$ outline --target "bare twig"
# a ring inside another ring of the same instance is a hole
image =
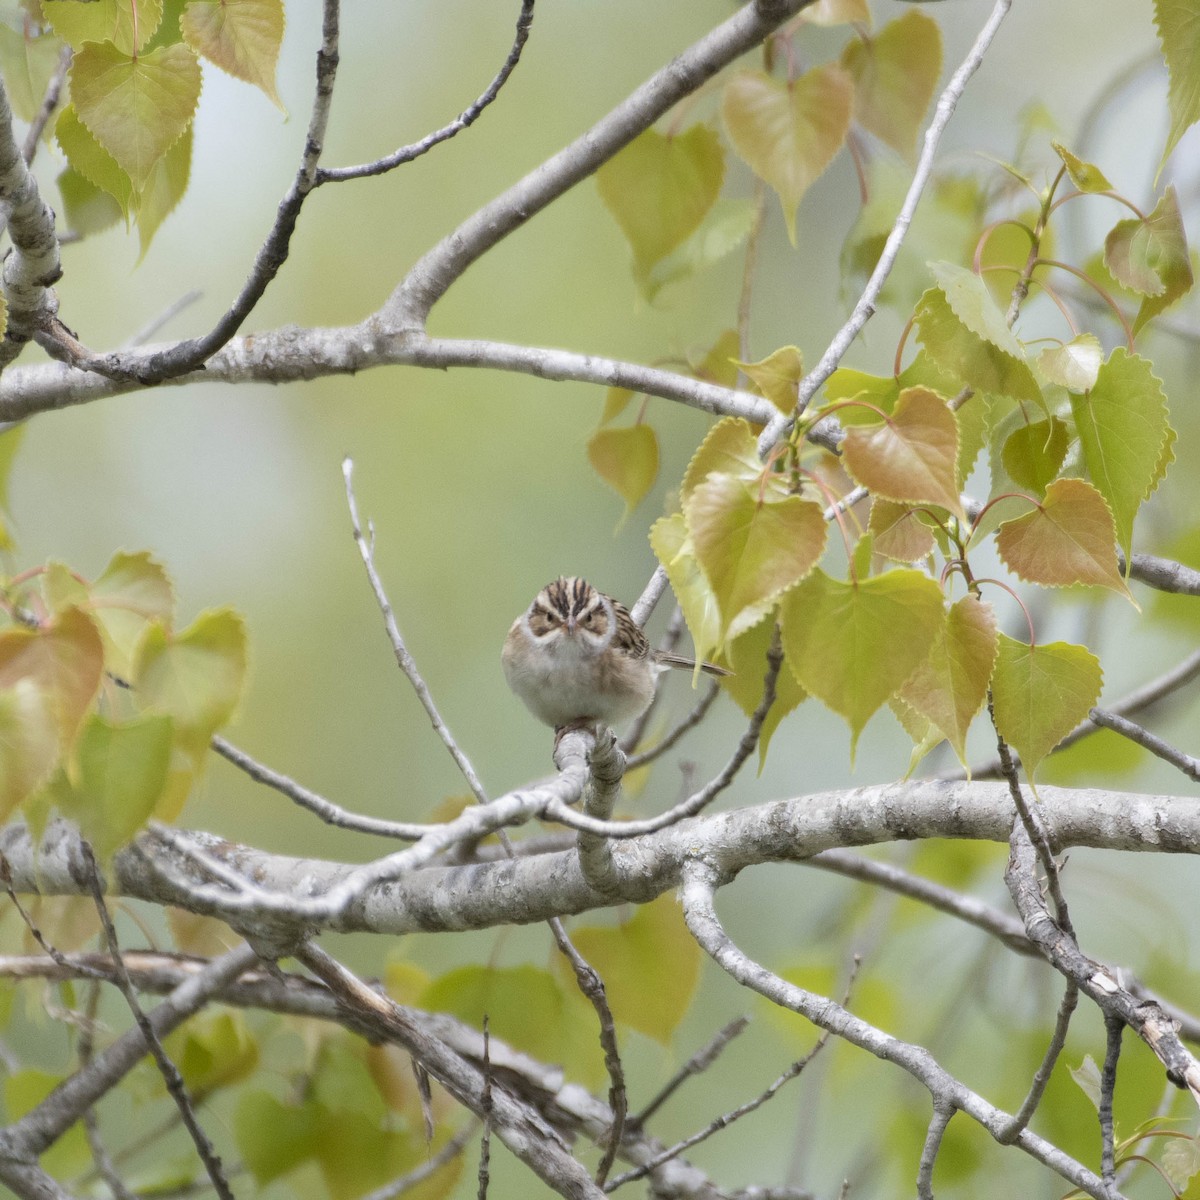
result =
[[[70,45],[64,45],[61,49],[53,72],[49,80],[39,109],[28,129],[22,151],[22,156],[26,165],[31,164],[38,148],[43,133],[50,118],[58,106],[66,76],[71,64],[73,51]]]
[[[1055,1065],[1065,1045],[1071,1018],[1077,1005],[1078,989],[1073,980],[1068,979],[1056,1016],[1055,1026],[1051,1038],[1041,1062],[1036,1070],[1026,1097],[1013,1119],[1011,1129],[1005,1130],[998,1140],[1009,1145],[1032,1119],[1042,1099]]]
[[[1179,750],[1143,727],[1112,712],[1094,706],[1089,713],[1090,720],[1097,725],[1107,728],[1134,742],[1175,767],[1194,781],[1200,781],[1200,760]]]
[[[749,1018],[739,1016],[727,1024],[704,1046],[687,1060],[655,1096],[636,1114],[630,1117],[628,1124],[631,1129],[644,1128],[647,1121],[674,1093],[687,1080],[708,1069],[730,1043],[749,1026]]]
[[[1102,1148],[1101,1153],[1102,1175],[1109,1188],[1115,1187],[1116,1175],[1114,1140],[1113,1104],[1116,1082],[1118,1061],[1120,1053],[1124,1028],[1124,1022],[1115,1014],[1105,1014],[1106,1050],[1101,1076],[1101,1086],[1098,1110]]]
[[[956,1111],[952,1104],[935,1104],[920,1157],[917,1182],[917,1194],[920,1200],[934,1200],[932,1181],[933,1170],[946,1128]]]
[[[548,922],[558,947],[570,964],[581,992],[593,1007],[599,1023],[600,1040],[610,1084],[608,1094],[609,1104],[613,1117],[604,1151],[594,1177],[597,1187],[603,1187],[614,1162],[623,1137],[628,1111],[628,1099],[624,1070],[620,1055],[615,1023],[602,978],[583,957],[571,941],[561,920],[555,918]]]
[[[875,267],[850,316],[835,336],[817,364],[800,383],[795,414],[791,417],[776,413],[759,439],[759,453],[765,455],[787,431],[835,369],[874,312],[879,296],[895,262],[933,168],[940,139],[970,78],[978,68],[1011,4],[1011,0],[996,0],[993,10],[968,53],[939,97],[934,116],[925,132],[923,146],[910,186]]]
[[[339,168],[322,168],[317,172],[316,185],[378,175],[414,160],[473,124],[486,107],[494,101],[519,61],[533,21],[535,0],[522,0],[513,42],[505,62],[485,91],[454,120],[416,142],[400,148],[388,155],[369,163]]]
[[[384,837],[413,841],[423,836],[430,827],[421,824],[396,822],[355,814],[302,786],[286,776],[274,771],[255,760],[221,736],[216,734],[211,741],[212,749],[254,780],[278,791],[329,825]]]
[[[199,1121],[189,1092],[181,1074],[167,1053],[153,1025],[140,1004],[128,973],[124,968],[116,931],[105,901],[98,867],[88,848],[86,854],[90,868],[89,884],[97,913],[100,919],[116,973],[116,984],[126,1001],[170,1095],[175,1103],[216,1193],[223,1200],[234,1200],[234,1195],[226,1178],[221,1160]]]
[[[347,456],[342,464],[347,500],[352,523],[353,535],[363,561],[371,587],[384,619],[385,626],[398,665],[409,681],[439,737],[448,750],[479,804],[487,805],[488,797],[470,761],[458,745],[439,713],[428,688],[420,674],[398,628],[392,608],[374,563],[373,547],[363,533],[352,483],[353,461]]]
[[[427,1160],[412,1170],[383,1186],[363,1196],[359,1200],[393,1200],[433,1175],[461,1154],[479,1130],[479,1122],[472,1120]]]
[[[202,298],[203,294],[199,289],[191,289],[172,302],[129,339],[126,346],[131,348],[141,346],[148,342],[166,325],[180,313]]]
[[[647,765],[668,752],[692,729],[699,725],[704,719],[720,691],[720,685],[714,680],[709,680],[701,697],[688,714],[684,717],[656,743],[641,753],[629,757],[626,764],[626,772]]]

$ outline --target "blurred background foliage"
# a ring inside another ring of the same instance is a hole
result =
[[[505,689],[497,655],[509,623],[548,578],[573,572],[632,602],[655,565],[646,538],[709,423],[702,414],[656,399],[648,406],[664,455],[655,490],[615,533],[623,506],[587,466],[586,445],[605,400],[599,388],[489,372],[392,369],[271,389],[200,384],[155,390],[38,417],[29,427],[11,478],[10,504],[20,564],[59,558],[94,576],[117,548],[152,550],[178,585],[181,623],[208,606],[236,605],[250,626],[253,677],[230,738],[261,760],[358,812],[418,820],[465,789],[394,664],[350,534],[339,461],[354,457],[359,505],[376,526],[377,560],[406,638],[448,722],[494,795],[548,771],[550,739]],[[727,1],[564,0],[540,6],[525,58],[499,100],[469,132],[388,177],[320,190],[304,211],[289,261],[252,320],[252,328],[353,322],[379,305],[414,259],[460,220],[582,131],[670,57],[732,11]],[[1015,1108],[1041,1055],[1059,983],[963,927],[850,882],[795,868],[760,868],[721,895],[731,932],[750,954],[838,996],[856,951],[864,955],[851,1007],[900,1036],[924,1042],[967,1082]],[[118,228],[64,249],[62,317],[93,347],[118,345],[192,287],[204,294],[163,332],[171,337],[203,330],[234,294],[296,166],[307,117],[318,28],[317,6],[292,2],[278,81],[287,120],[258,92],[206,67],[190,189],[140,264],[136,237]],[[1166,135],[1165,91],[1148,0],[1092,0],[1088,4],[1016,5],[948,130],[940,165],[988,179],[1000,171],[987,157],[1051,164],[1051,136],[1100,165],[1120,191],[1152,207],[1156,161]],[[432,333],[508,340],[670,365],[703,354],[736,317],[740,255],[646,303],[637,296],[625,241],[588,181],[486,255],[434,310]],[[341,69],[324,162],[368,160],[445,122],[481,90],[507,52],[517,5],[460,0],[356,0],[343,11]],[[874,1168],[874,1183],[852,1195],[908,1193],[927,1119],[925,1093],[848,1046],[833,1046],[789,1092],[691,1156],[720,1180],[789,1181],[834,1195],[843,1175]],[[1158,855],[1152,867],[1076,851],[1066,878],[1083,947],[1183,1001],[1196,998],[1197,934],[1179,899],[1195,893],[1180,864]],[[854,297],[839,275],[840,250],[860,208],[854,166],[843,152],[800,205],[795,250],[772,202],[755,282],[752,357],[795,342],[814,363]],[[811,1029],[758,1003],[706,964],[699,1000],[667,1046],[631,1032],[624,1040],[635,1110],[670,1071],[736,1012],[755,1018],[738,1049],[665,1111],[660,1136],[681,1135],[758,1091],[813,1042]],[[739,780],[729,805],[901,777],[909,743],[887,712],[868,725],[849,775],[849,732],[839,719],[810,702],[782,724],[761,778]],[[1195,644],[1196,616],[1157,620],[1168,603],[1145,598],[1143,618],[1117,599],[1038,605],[1039,635],[1085,640],[1102,656],[1109,699],[1177,662]],[[364,837],[326,828],[214,758],[181,822],[284,853],[362,860],[381,851]],[[1196,530],[1195,298],[1170,317],[1192,336],[1146,335],[1180,432],[1177,468],[1139,520],[1139,548],[1170,552]],[[336,949],[369,974],[389,955],[432,974],[473,963],[546,965],[554,956],[544,929],[406,940],[394,947],[344,938]],[[959,1120],[937,1171],[947,1194],[1060,1195],[1061,1187]],[[1107,733],[1043,769],[1045,779],[1181,792],[1181,778]],[[678,797],[682,756],[703,779],[718,767],[744,725],[739,711],[722,699],[702,734],[660,764],[633,805],[654,812]],[[1003,848],[951,844],[887,848],[887,855],[1004,905]],[[1098,1155],[1094,1110],[1061,1065],[1036,1127],[1093,1166]],[[1128,1040],[1116,1105],[1121,1132],[1155,1110],[1164,1085],[1148,1053]],[[991,2],[957,0],[925,9],[942,24],[947,69],[960,62]],[[886,372],[906,313],[882,310],[846,364]],[[1195,241],[1200,159],[1190,138],[1169,168]],[[1067,229],[1073,254],[1096,248],[1117,214],[1096,201]],[[1103,1027],[1092,1011],[1077,1017],[1067,1063],[1103,1054]],[[530,1176],[498,1152],[492,1195],[530,1195]],[[1196,704],[1180,697],[1155,731],[1187,744]],[[817,62],[837,54],[846,31],[808,29],[799,44]],[[951,236],[935,219],[899,267],[912,272]],[[749,172],[730,157],[725,194],[748,194]],[[672,679],[668,713],[689,706],[688,679]],[[271,1186],[263,1195],[306,1194],[304,1173]],[[872,0],[877,26],[906,10],[891,0]],[[697,117],[716,111],[712,92],[696,101]],[[1164,1194],[1150,1178],[1131,1195]],[[34,163],[48,182],[51,150]]]

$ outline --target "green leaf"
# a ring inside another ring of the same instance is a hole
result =
[[[1040,371],[1049,382],[1059,385],[1073,392],[1086,392],[1094,386],[1103,358],[1103,351],[1098,340],[1094,335],[1085,333],[1060,346],[1048,347],[1040,352],[1036,361]]]
[[[249,1078],[259,1065],[259,1046],[241,1013],[225,1011],[198,1015],[166,1040],[166,1050],[179,1069],[194,1100],[198,1103],[216,1091]]]
[[[722,97],[722,117],[737,154],[779,195],[790,239],[795,244],[795,214],[801,198],[838,152],[848,132],[853,104],[853,82],[839,66],[829,65],[813,69],[788,84],[780,84],[762,72],[748,71],[735,74],[726,85]]]
[[[28,30],[19,31],[0,21],[0,68],[13,112],[21,121],[32,122],[39,112],[50,80],[57,66],[61,45],[59,38],[47,33],[32,37]]]
[[[749,423],[742,418],[724,417],[712,427],[690,461],[681,484],[681,498],[685,503],[697,486],[714,474],[726,474],[749,480],[760,480],[765,469],[757,453],[756,439]]]
[[[1015,359],[1023,359],[1024,353],[1020,343],[1008,325],[1004,314],[994,300],[983,279],[972,271],[948,262],[933,262],[928,265],[955,316],[972,333]]]
[[[55,126],[56,139],[72,168],[91,184],[109,196],[116,202],[122,216],[128,218],[133,207],[134,191],[132,181],[116,160],[96,139],[79,118],[74,105],[68,105],[61,112]]]
[[[1127,557],[1131,553],[1134,518],[1141,504],[1152,493],[1165,470],[1164,455],[1169,452],[1170,435],[1166,400],[1160,380],[1154,376],[1150,362],[1118,346],[1100,369],[1095,387],[1088,395],[1071,395],[1070,402],[1088,474],[1112,510],[1119,542]]]
[[[124,215],[120,206],[113,196],[101,189],[72,167],[66,167],[56,180],[62,203],[63,214],[68,229],[76,235],[83,236],[98,233],[116,224]]]
[[[1086,1055],[1078,1068],[1068,1067],[1071,1076],[1093,1105],[1098,1110],[1100,1106],[1102,1093],[1102,1084],[1100,1071],[1092,1056]]]
[[[645,277],[652,266],[687,239],[699,226],[718,196],[724,173],[724,156],[716,130],[699,123],[677,136],[668,136],[648,128],[597,171],[596,178],[602,200],[614,216],[633,249],[635,275]]]
[[[1115,591],[1134,602],[1117,567],[1115,529],[1111,512],[1097,489],[1081,479],[1068,478],[1051,481],[1040,505],[1024,515],[1001,525],[996,537],[998,551],[1004,564],[1023,580],[1047,586],[1096,585]]]
[[[419,998],[419,1006],[427,1010],[451,1013],[479,1029],[486,1015],[491,1034],[543,1061],[570,1064],[573,1072],[594,1080],[602,1070],[598,1043],[588,1029],[593,1014],[579,1002],[575,977],[568,964],[555,959],[556,974],[539,967],[522,965],[506,968],[472,965],[455,968],[431,982]]]
[[[8,506],[8,483],[14,461],[24,435],[25,424],[17,424],[0,433],[0,550],[12,549],[12,545],[7,526],[3,518]]]
[[[965,737],[973,720],[983,706],[997,653],[995,617],[990,605],[969,594],[951,606],[935,635],[929,655],[916,669],[898,693],[900,699],[936,727],[950,743],[960,761],[966,764]]]
[[[843,458],[848,472],[864,487],[883,498],[906,504],[934,504],[962,517],[962,511],[957,484],[958,429],[954,414],[940,396],[926,388],[914,387],[901,392],[892,412],[881,423],[848,427],[842,446]]]
[[[1107,236],[1105,246],[1105,264],[1119,282],[1142,294],[1142,301],[1132,327],[1135,336],[1155,315],[1172,305],[1192,288],[1194,278],[1186,235],[1174,187],[1168,187],[1154,210],[1143,221],[1134,219],[1119,222]]]
[[[666,572],[692,638],[698,660],[709,658],[719,643],[721,635],[721,619],[716,597],[695,556],[693,543],[682,512],[655,522],[650,531],[650,540],[653,551]]]
[[[190,124],[183,134],[153,166],[138,201],[137,216],[141,257],[145,256],[154,235],[161,224],[180,202],[188,186],[192,154],[193,130]]]
[[[110,43],[122,54],[131,55],[142,49],[158,28],[162,14],[162,0],[47,0],[42,0],[42,10],[47,22],[59,37],[77,51],[81,51],[86,43]]]
[[[173,722],[169,716],[145,716],[117,725],[93,713],[80,735],[69,794],[60,791],[55,799],[66,816],[75,821],[103,864],[108,861],[117,849],[129,842],[147,823],[166,788],[172,746]]]
[[[244,1091],[238,1101],[232,1126],[239,1154],[259,1185],[264,1185],[286,1174],[313,1157],[316,1151],[316,1136],[324,1114],[323,1108],[310,1100],[297,1104],[286,1104],[264,1091]]]
[[[222,70],[259,88],[282,110],[283,106],[276,91],[276,68],[284,31],[285,20],[282,0],[191,0],[184,10],[180,25],[183,38],[196,53],[207,58]]]
[[[60,746],[65,749],[72,744],[85,714],[98,693],[103,671],[103,647],[95,623],[78,608],[70,607],[38,629],[11,628],[0,631],[0,688],[13,688],[24,678],[34,682],[45,697]]]
[[[632,918],[617,927],[583,927],[572,930],[571,936],[577,950],[603,978],[614,1019],[666,1045],[688,1009],[700,975],[701,953],[696,941],[687,933],[677,902],[671,895],[664,895],[637,908]],[[670,987],[661,986],[663,980],[670,980]]]
[[[700,227],[675,249],[656,262],[641,283],[642,291],[648,301],[653,302],[659,291],[668,284],[681,281],[697,274],[725,258],[740,246],[750,234],[757,219],[757,207],[751,199],[718,199],[705,217]]]
[[[599,424],[603,426],[616,419],[628,406],[636,394],[632,389],[614,386],[606,389],[605,403]]]
[[[201,87],[200,65],[191,49],[179,43],[166,46],[134,58],[109,43],[89,42],[76,52],[70,73],[72,95],[80,120],[131,178],[135,191],[140,192],[148,182],[154,165],[184,133],[193,118]]]
[[[936,582],[918,570],[897,569],[861,581],[839,582],[818,569],[784,597],[781,608],[783,643],[787,660],[801,685],[849,722],[852,734],[852,752],[867,721],[905,682],[927,655],[942,621],[943,597]]]
[[[91,610],[99,625],[105,645],[106,662],[110,670],[126,681],[132,677],[134,656],[138,642],[151,621],[169,627],[175,608],[174,588],[163,567],[147,552],[130,553],[118,551],[89,590]]]
[[[1055,416],[1050,419],[1019,425],[1004,442],[1001,454],[1002,466],[1017,485],[1034,491],[1039,496],[1043,495],[1051,481],[1056,478],[1064,463],[1069,445],[1070,436],[1067,424]]]
[[[1087,714],[1099,698],[1103,674],[1098,660],[1084,647],[1063,642],[1029,646],[1000,633],[998,655],[992,682],[993,704],[997,730],[1019,755],[1026,772],[1031,779],[1039,763]]]
[[[1099,167],[1078,157],[1057,140],[1051,140],[1051,146],[1066,167],[1067,173],[1073,185],[1080,191],[1086,193],[1104,192],[1112,190],[1111,184]]]
[[[738,373],[736,362],[739,352],[739,337],[736,329],[726,329],[702,355],[689,354],[687,359],[690,371],[696,378],[731,388],[736,385]]]
[[[804,374],[802,352],[795,345],[789,345],[774,352],[766,358],[756,363],[737,363],[761,393],[786,415],[792,415],[796,406],[798,384]]]
[[[721,642],[729,641],[761,621],[783,592],[800,581],[818,563],[828,534],[821,505],[732,475],[714,474],[695,487],[684,504],[687,525],[693,539],[696,557],[711,585],[721,614]]]
[[[871,16],[866,0],[814,0],[814,2],[805,6],[799,15],[802,21],[819,26],[833,26],[851,23],[856,23],[868,27],[871,23]]]
[[[59,742],[49,703],[44,692],[32,679],[22,678],[0,689],[0,822],[7,821],[15,808],[47,780],[59,759]]]
[[[767,667],[767,653],[777,625],[773,620],[763,620],[741,635],[726,648],[722,660],[734,674],[720,678],[721,685],[748,717],[755,712],[762,700],[764,679]],[[777,676],[775,699],[763,722],[759,738],[759,770],[761,774],[771,739],[780,722],[807,698],[807,694],[784,661]]]
[[[1200,118],[1200,30],[1197,25],[1195,6],[1188,0],[1154,0],[1155,21],[1169,78],[1168,99],[1171,123],[1159,168],[1160,172],[1185,131]]]
[[[886,25],[875,36],[848,43],[841,60],[855,82],[854,115],[860,124],[907,159],[913,158],[920,125],[936,89],[942,65],[942,47],[939,26],[932,20],[914,9]]]
[[[998,394],[1034,402],[1044,409],[1045,403],[1036,379],[1025,361],[972,330],[957,316],[945,294],[939,287],[925,292],[918,303],[914,316],[918,339],[934,362],[945,371],[975,391]]]
[[[657,477],[659,465],[659,453],[657,436],[651,426],[640,424],[628,427],[598,429],[589,439],[587,451],[589,460],[594,470],[626,503],[625,518],[631,513],[652,488]]]

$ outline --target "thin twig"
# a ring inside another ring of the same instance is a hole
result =
[[[667,587],[668,579],[665,569],[660,565],[655,568],[641,595],[629,610],[632,619],[639,628],[645,625]]]
[[[327,183],[379,175],[414,160],[473,124],[487,106],[494,101],[519,61],[533,21],[535,0],[523,0],[512,45],[504,64],[483,93],[455,119],[438,130],[373,162],[349,167],[319,169],[315,181],[317,186]]]
[[[482,1062],[483,1078],[483,1086],[480,1101],[482,1117],[482,1132],[480,1142],[480,1153],[477,1176],[477,1200],[486,1200],[490,1179],[490,1142],[493,1102],[488,1019],[486,1013],[483,1020],[483,1058]]]
[[[1200,781],[1200,760],[1183,752],[1134,722],[1104,709],[1093,707],[1089,712],[1089,719],[1096,724],[1109,729],[1141,746],[1178,769],[1194,781]]]
[[[428,826],[415,823],[394,822],[353,813],[260,763],[218,734],[211,739],[211,748],[254,780],[278,791],[331,826],[402,840],[419,840],[428,830]]]
[[[837,366],[874,312],[879,297],[896,260],[924,189],[931,175],[940,139],[970,78],[978,68],[1013,0],[996,0],[993,10],[968,53],[939,97],[934,116],[925,132],[923,148],[907,193],[875,267],[850,316],[835,336],[815,367],[800,383],[795,413],[791,416],[776,414],[759,439],[759,452],[764,456],[790,428]]]
[[[127,349],[137,347],[148,342],[167,324],[176,316],[203,297],[203,292],[199,289],[191,289],[172,302],[130,338],[126,344]]]
[[[440,739],[446,747],[479,804],[487,805],[488,797],[470,761],[458,745],[439,713],[428,688],[420,674],[398,628],[392,608],[374,563],[373,547],[363,533],[352,483],[353,461],[347,456],[342,463],[347,501],[352,523],[353,535],[363,561],[371,587],[384,619],[385,626],[398,665],[409,681]]]
[[[689,1058],[651,1100],[636,1114],[630,1117],[628,1123],[629,1129],[643,1129],[651,1116],[658,1110],[683,1083],[706,1070],[712,1065],[728,1045],[749,1026],[749,1018],[739,1016],[728,1023],[704,1046]]]
[[[1114,1014],[1105,1013],[1106,1045],[1105,1059],[1101,1074],[1101,1084],[1098,1113],[1102,1142],[1101,1160],[1102,1166],[1102,1175],[1107,1186],[1111,1188],[1115,1186],[1116,1174],[1114,1140],[1113,1104],[1116,1082],[1118,1061],[1121,1050],[1124,1022]]]
[[[28,130],[22,150],[22,156],[26,165],[30,165],[35,156],[44,130],[50,118],[58,106],[66,76],[71,64],[73,52],[71,45],[65,45],[60,49],[54,70],[49,80],[38,112],[35,116]]]
[[[1042,1060],[1035,1072],[1030,1088],[1021,1106],[1013,1118],[1011,1129],[1004,1131],[998,1140],[1009,1145],[1029,1123],[1042,1099],[1055,1065],[1065,1045],[1071,1018],[1077,1005],[1078,989],[1074,981],[1068,978],[1057,1013],[1054,1030]],[[1036,952],[1030,943],[1030,951]]]
[[[433,1155],[417,1167],[387,1184],[361,1197],[360,1200],[392,1200],[427,1179],[463,1152],[479,1130],[479,1122],[472,1120]]]
[[[920,1157],[917,1184],[917,1194],[920,1200],[934,1200],[932,1181],[933,1170],[946,1128],[957,1110],[952,1104],[935,1104]]]
[[[553,917],[548,923],[560,951],[570,963],[580,991],[592,1005],[599,1023],[600,1041],[609,1078],[608,1098],[612,1116],[608,1139],[594,1178],[596,1186],[603,1187],[614,1162],[624,1133],[628,1109],[628,1098],[623,1066],[620,1055],[615,1023],[603,980],[572,943],[561,920]]]
[[[720,692],[720,685],[714,680],[709,680],[704,693],[688,714],[684,717],[658,742],[641,753],[628,757],[626,764],[626,772],[646,765],[668,752],[682,739],[685,734],[702,722]]]
[[[139,1002],[129,974],[124,968],[116,932],[104,898],[98,865],[85,841],[85,858],[90,874],[89,882],[94,903],[103,928],[116,973],[116,983],[126,1001],[167,1088],[190,1135],[215,1191],[222,1200],[235,1200],[220,1159],[199,1121],[189,1092],[181,1074],[167,1053],[153,1026]]]

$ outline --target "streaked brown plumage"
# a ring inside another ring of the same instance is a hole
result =
[[[694,669],[694,659],[653,649],[624,606],[578,577],[561,577],[545,586],[511,627],[502,651],[502,663],[509,686],[539,720],[556,728],[591,723],[614,725],[643,713],[653,698],[657,673],[668,667]],[[715,675],[729,674],[725,669],[703,662],[700,669]]]

